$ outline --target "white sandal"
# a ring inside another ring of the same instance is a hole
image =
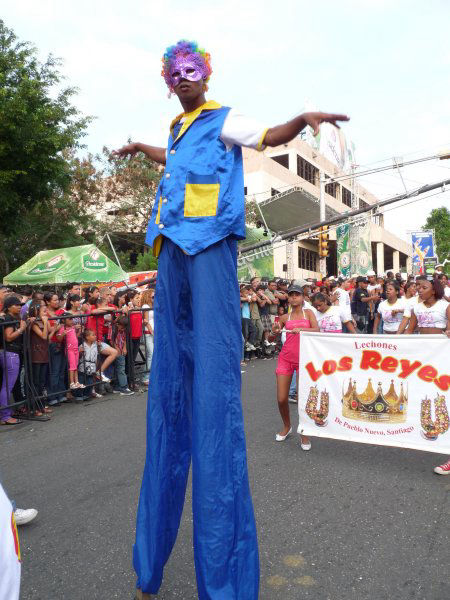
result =
[[[277,433],[275,437],[275,439],[277,442],[281,442],[285,441],[288,436],[292,433],[292,426],[287,433],[287,434],[283,436]]]

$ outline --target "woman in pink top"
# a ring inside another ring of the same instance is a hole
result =
[[[284,441],[292,431],[288,399],[293,374],[296,370],[298,381],[299,353],[299,335],[301,331],[320,331],[313,310],[303,308],[304,298],[302,287],[295,285],[291,285],[288,290],[288,302],[292,309],[290,314],[281,316],[278,322],[273,324],[273,333],[278,334],[284,326],[287,332],[286,341],[279,355],[276,371],[277,383],[277,397],[279,410],[284,426],[282,430],[276,434],[276,441]],[[308,451],[311,447],[310,439],[306,436],[301,436],[301,448]]]

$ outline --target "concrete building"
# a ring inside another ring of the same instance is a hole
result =
[[[332,178],[345,175],[339,168],[298,136],[289,143],[279,147],[267,148],[262,152],[244,148],[244,181],[246,197],[257,201],[269,228],[277,232],[285,232],[295,227],[319,222],[319,179],[321,175]],[[384,228],[383,214],[371,214],[370,231],[373,269],[380,274],[390,270],[397,272],[411,272],[411,260],[412,248],[408,243]],[[320,277],[317,239],[311,238],[284,242],[274,245],[274,276],[299,279],[304,278],[316,278]],[[376,203],[378,199],[356,181],[350,178],[325,185],[325,200],[327,217]],[[329,275],[337,275],[336,233],[331,229],[327,270]]]

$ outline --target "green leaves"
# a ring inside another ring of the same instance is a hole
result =
[[[70,205],[70,192],[72,183],[73,165],[67,157],[67,153],[80,146],[91,118],[82,116],[71,102],[76,89],[62,86],[63,78],[59,70],[62,61],[50,55],[44,63],[39,62],[35,48],[27,42],[20,42],[14,33],[0,19],[0,240],[2,247],[0,253],[0,271],[4,272],[16,266],[44,247],[56,247],[60,243],[79,239],[80,222],[83,218],[83,212]]]

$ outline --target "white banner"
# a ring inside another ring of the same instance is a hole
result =
[[[450,439],[448,407],[450,400],[450,376],[449,371],[450,339],[442,335],[371,335],[312,333],[304,332],[300,336],[299,391],[299,423],[298,432],[306,435],[339,439],[350,441],[416,449],[446,454],[450,454]]]

